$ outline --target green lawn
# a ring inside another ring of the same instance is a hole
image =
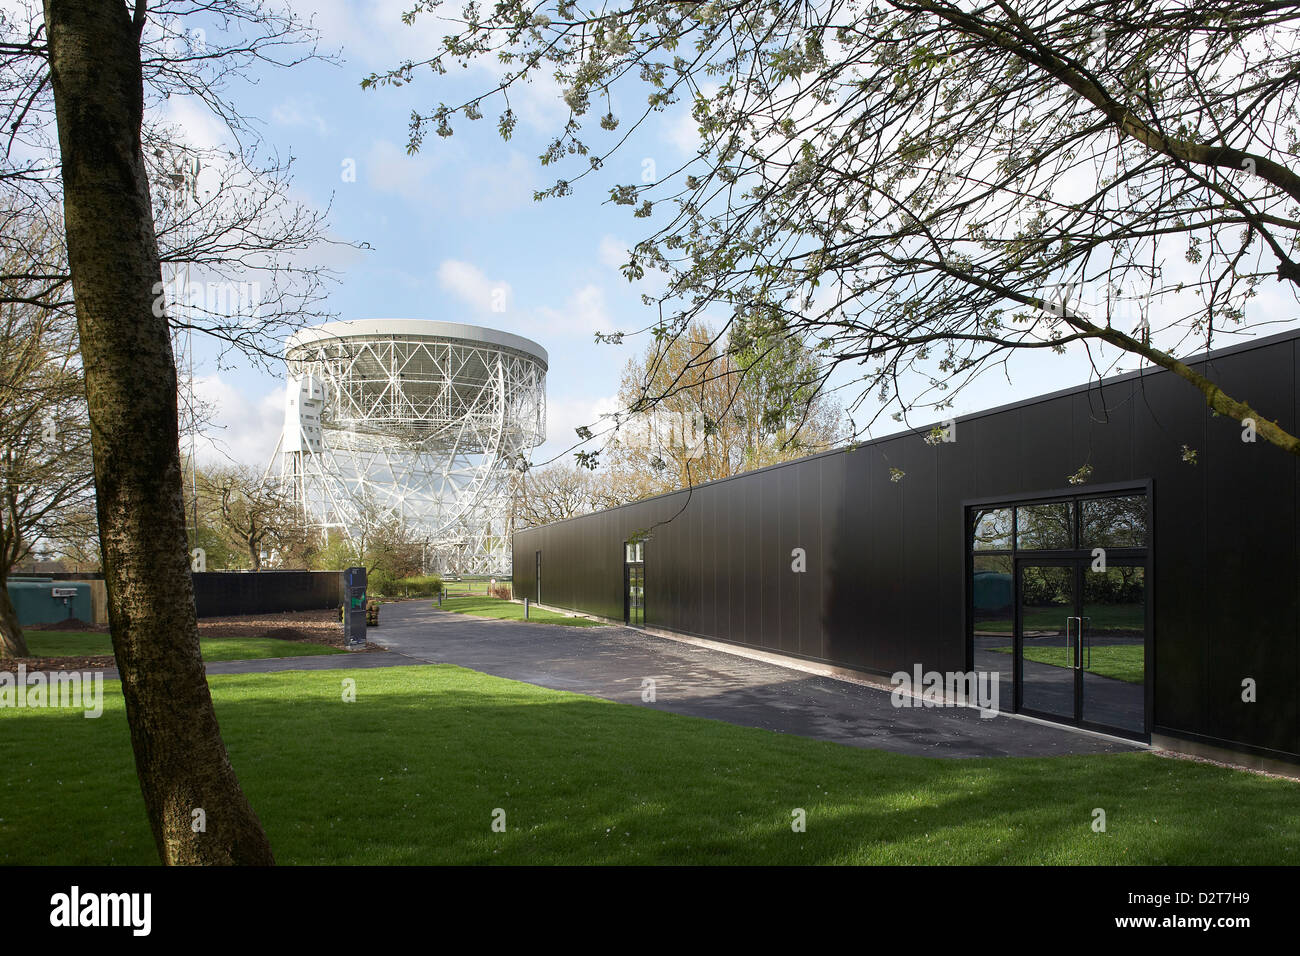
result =
[[[1144,628],[1143,610],[1140,605],[1121,605],[1089,606],[1089,626],[1096,632],[1124,632],[1141,633]],[[1070,608],[1024,608],[1023,614],[1025,631],[1063,630],[1065,618]],[[976,631],[983,633],[997,633],[1010,634],[1013,628],[1009,609],[1005,618],[993,618],[976,621]]]
[[[1066,758],[938,760],[863,750],[563,693],[445,665],[389,669],[220,676],[210,681],[231,759],[282,863],[408,864],[763,863],[1300,864],[1300,789],[1296,784],[1213,766],[1136,753]],[[123,710],[115,681],[102,719],[60,710],[0,709],[0,864],[144,864],[156,861],[133,767]],[[807,811],[806,833],[791,832],[792,809]],[[356,679],[356,703],[341,701],[344,678]],[[1106,810],[1107,832],[1092,832],[1094,807]],[[495,834],[490,826],[497,807],[505,811],[507,832]]]
[[[1140,684],[1144,683],[1144,646],[1139,645],[1095,645],[1085,652],[1086,670],[1099,676]],[[1025,658],[1031,661],[1065,667],[1073,665],[1067,661],[1067,650],[1063,647],[1032,647],[1025,647]],[[990,648],[994,652],[1009,654],[1013,653],[1013,647]],[[1074,653],[1071,647],[1069,654]]]
[[[204,660],[210,662],[306,656],[346,653],[343,649],[308,642],[290,641],[268,638],[232,637],[213,637],[200,640]],[[57,657],[111,655],[113,651],[109,635],[104,633],[47,631],[26,631],[25,635],[31,655],[39,657]]]
[[[434,601],[434,607],[442,610],[504,620],[523,620],[523,604],[491,598],[463,597],[444,599],[441,607]],[[530,606],[529,615],[529,622],[556,624],[581,627],[604,626],[603,622],[595,621],[580,617],[571,617],[551,611]]]

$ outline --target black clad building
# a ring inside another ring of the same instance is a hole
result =
[[[1124,375],[957,419],[941,441],[927,430],[884,438],[514,535],[515,596],[616,620],[727,642],[885,676],[901,671],[995,671],[1001,676],[1000,708],[1188,749],[1219,749],[1300,762],[1300,527],[1300,460],[1262,440],[1252,442],[1240,422],[1213,415],[1193,386],[1160,369]],[[1300,333],[1291,332],[1208,354],[1188,364],[1294,434],[1300,416]]]

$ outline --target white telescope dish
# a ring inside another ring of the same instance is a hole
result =
[[[288,371],[285,424],[277,450],[280,477],[311,526],[357,536],[365,522],[387,514],[397,515],[430,539],[430,569],[473,575],[510,573],[510,474],[533,448],[545,441],[545,379],[549,356],[537,342],[506,332],[459,323],[412,319],[367,319],[325,323],[298,331],[288,341],[285,355]]]

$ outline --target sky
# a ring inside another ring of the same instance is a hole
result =
[[[485,65],[441,77],[422,71],[411,86],[362,90],[362,77],[426,55],[443,30],[427,18],[407,27],[400,18],[410,0],[293,0],[293,10],[314,18],[323,50],[337,52],[339,63],[308,62],[288,70],[260,69],[228,94],[260,131],[266,148],[294,160],[293,198],[315,208],[329,207],[330,235],[369,247],[363,250],[332,247],[317,253],[319,263],[339,271],[324,308],[342,318],[427,318],[489,326],[532,338],[548,350],[548,442],[534,452],[534,462],[550,461],[574,443],[574,429],[616,409],[620,374],[627,359],[647,348],[644,334],[617,346],[595,343],[594,332],[642,330],[654,317],[639,297],[651,289],[627,282],[618,271],[628,248],[648,232],[647,222],[606,201],[611,185],[639,181],[647,164],[670,170],[694,153],[697,137],[686,103],[655,118],[602,171],[576,185],[571,196],[534,202],[533,191],[550,185],[557,173],[540,165],[538,157],[568,115],[554,82],[537,82],[511,98],[520,125],[508,143],[498,137],[493,109],[477,124],[461,122],[452,138],[429,136],[418,155],[406,151],[409,115],[487,88],[493,76]],[[218,369],[211,345],[198,343],[195,389],[216,410],[211,442],[200,448],[200,461],[228,458],[265,468],[283,422],[283,378],[246,362]],[[1009,376],[991,372],[958,397],[958,415],[1088,381],[1091,366],[1077,348],[1064,357],[1037,351],[1011,360]],[[222,130],[198,104],[173,97],[164,109],[196,144],[221,142]],[[1295,302],[1269,301],[1270,317],[1296,324]],[[902,428],[885,414],[873,437]]]

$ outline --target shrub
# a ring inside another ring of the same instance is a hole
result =
[[[443,583],[439,575],[424,575],[407,577],[395,582],[397,590],[402,596],[411,597],[430,597],[435,596],[443,590]]]
[[[512,596],[511,584],[507,582],[502,582],[488,586],[488,595],[492,597],[504,600],[510,600]]]
[[[368,574],[367,579],[368,590],[374,594],[392,597],[396,595],[399,583],[391,573],[384,569],[378,568]]]

